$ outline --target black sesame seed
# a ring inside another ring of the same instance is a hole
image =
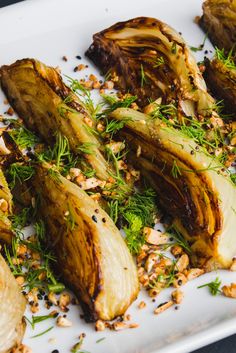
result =
[[[29,301],[29,305],[34,305],[34,301],[32,300],[33,301]]]
[[[56,349],[51,352],[52,353],[59,353],[59,350]]]
[[[81,60],[81,56],[79,55],[78,55],[75,57],[79,60]]]
[[[190,153],[192,154],[190,155],[192,155],[196,154],[195,153],[192,149]]]
[[[92,219],[96,224],[97,222],[97,218],[94,214],[92,217]]]
[[[159,308],[168,303],[166,302],[159,304],[157,308]]]
[[[178,280],[178,285],[181,286],[182,284],[182,280]]]
[[[64,314],[63,317],[66,318],[67,316],[68,315]]]
[[[106,223],[106,218],[104,218],[106,217],[102,218],[102,222],[105,223]]]
[[[179,310],[179,307],[177,306],[175,306],[175,310]]]
[[[95,213],[99,213],[99,209],[95,209]]]

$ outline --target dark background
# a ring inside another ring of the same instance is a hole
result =
[[[236,335],[234,335],[230,337],[215,343],[207,346],[203,348],[193,352],[191,353],[236,353]],[[22,1],[23,0],[0,0],[0,7],[3,7],[12,4]]]

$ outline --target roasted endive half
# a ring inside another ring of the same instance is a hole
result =
[[[221,49],[225,49],[227,53],[235,46],[236,40],[236,0],[206,0],[203,4],[203,14],[200,20],[200,25],[205,31],[214,45]]]
[[[49,236],[49,244],[57,259],[57,268],[64,280],[73,290],[80,300],[84,310],[86,321],[92,321],[98,319],[109,320],[123,314],[137,296],[139,289],[137,274],[137,270],[131,255],[120,233],[108,215],[79,187],[62,176],[48,165],[44,163],[36,167],[36,173],[32,183],[40,199],[39,206],[39,211],[46,223]]]
[[[7,66],[3,66],[0,70],[0,78],[2,87],[9,101],[14,109],[23,120],[27,127],[38,133],[50,144],[55,143],[55,134],[58,131],[69,140],[71,150],[76,154],[81,147],[89,146],[89,153],[84,154],[87,161],[96,172],[97,177],[103,180],[107,180],[110,176],[109,172],[110,168],[102,153],[103,148],[100,142],[86,123],[86,119],[90,119],[89,113],[83,103],[73,91],[63,83],[61,76],[54,68],[49,67],[38,61],[33,59],[24,59],[18,61],[11,65]]]
[[[0,353],[8,353],[15,347],[21,343],[23,336],[25,328],[25,324],[23,318],[24,313],[26,305],[26,302],[22,294],[21,294],[19,286],[5,261],[0,253],[0,320]]]
[[[205,60],[206,68],[204,75],[206,81],[211,90],[215,95],[219,99],[224,101],[224,107],[227,112],[231,114],[233,119],[236,120],[236,66],[233,61],[231,55],[224,55],[224,52],[217,50],[215,58],[211,61],[207,59]]]
[[[154,119],[149,116],[131,109],[120,108],[114,111],[111,115],[113,119],[124,120],[125,124],[122,134],[132,151],[131,158],[150,181],[158,194],[162,205],[166,212],[171,215],[177,228],[191,244],[192,260],[197,266],[205,266],[207,270],[215,267],[228,268],[236,254],[236,188],[227,175],[223,175],[221,164],[191,139],[173,128],[169,127],[158,118]]]
[[[176,31],[166,24],[154,18],[139,17],[123,22],[118,23],[98,33],[93,36],[93,42],[85,54],[101,69],[103,73],[111,75],[116,83],[116,87],[120,89],[124,92],[130,92],[138,97],[138,102],[140,106],[145,106],[152,100],[162,97],[162,102],[166,104],[170,103],[175,104],[182,119],[183,113],[187,116],[194,116],[199,114],[204,116],[211,115],[214,100],[207,92],[206,86],[195,60],[183,39]]]
[[[4,175],[1,168],[0,169],[0,242],[11,243],[11,241],[13,234],[10,220],[9,220],[8,216],[11,215],[12,209],[12,196],[7,183]]]

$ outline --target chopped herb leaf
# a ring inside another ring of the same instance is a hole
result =
[[[202,288],[207,287],[209,288],[210,292],[213,296],[215,296],[219,293],[221,293],[220,289],[219,289],[221,285],[221,281],[220,281],[219,277],[215,277],[217,278],[213,281],[197,287],[198,289]]]

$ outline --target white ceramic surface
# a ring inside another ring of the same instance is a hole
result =
[[[135,0],[82,0],[29,0],[0,10],[0,65],[9,64],[20,58],[33,57],[53,66],[59,65],[65,74],[78,77],[73,71],[74,67],[80,63],[74,56],[81,55],[83,63],[87,63],[83,55],[91,42],[92,34],[118,21],[138,16],[152,16],[165,21],[181,32],[188,43],[193,46],[198,46],[203,40],[204,35],[193,21],[195,16],[201,14],[201,0],[146,0],[142,2]],[[159,304],[169,298],[170,290],[166,290],[153,302],[145,293],[141,293],[137,300],[128,311],[132,315],[133,321],[140,324],[140,328],[118,332],[104,332],[96,333],[92,325],[86,323],[78,317],[82,310],[75,306],[68,314],[68,318],[72,320],[73,324],[72,328],[54,328],[46,334],[38,338],[29,338],[53,325],[49,320],[37,325],[34,331],[28,328],[26,334],[24,342],[32,348],[34,353],[48,353],[57,348],[60,352],[67,353],[77,341],[80,333],[86,333],[83,349],[92,353],[181,353],[188,352],[236,332],[236,300],[228,299],[222,296],[212,297],[206,288],[202,289],[196,289],[200,285],[215,279],[216,273],[211,273],[189,283],[183,288],[185,299],[179,310],[170,309],[159,316],[153,315],[153,309]],[[236,282],[236,274],[220,270],[217,274],[224,283]],[[143,298],[148,304],[147,308],[138,311],[137,305]],[[3,96],[0,92],[0,114],[6,110],[6,105],[2,104]],[[87,73],[96,72],[95,68],[89,63]],[[65,63],[61,59],[62,55],[67,55],[69,60]],[[203,58],[204,52],[197,53],[197,60]],[[213,49],[208,41],[205,49]],[[56,343],[49,343],[51,338],[56,338]],[[40,314],[49,312],[45,308]],[[103,341],[96,343],[96,341],[104,337]],[[31,313],[26,313],[29,318]]]

